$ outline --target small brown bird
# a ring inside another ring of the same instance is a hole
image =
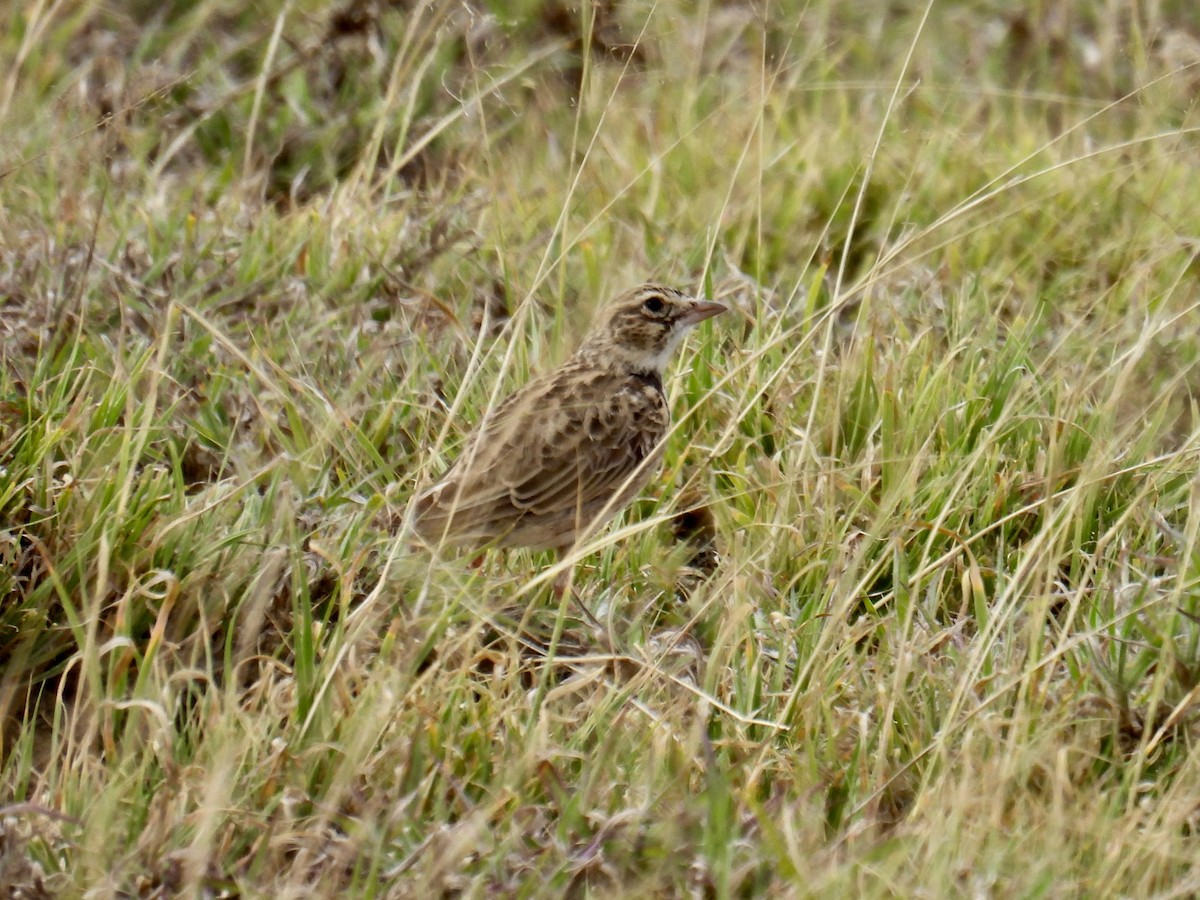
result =
[[[648,283],[618,296],[567,362],[516,390],[480,423],[443,479],[417,496],[412,520],[417,535],[431,545],[519,547],[565,551],[622,510],[652,478],[661,461],[670,418],[662,378],[670,357],[687,332],[698,323],[727,310],[723,304],[695,299],[671,288]],[[564,573],[554,585],[560,594],[570,573]]]

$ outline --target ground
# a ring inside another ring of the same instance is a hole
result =
[[[1200,692],[1199,202],[1200,14],[1190,0],[1143,4],[942,2],[464,2],[18,2],[0,55],[0,884],[9,896],[937,896],[1188,895],[1200,890],[1196,695]],[[466,432],[507,389],[562,359],[606,297],[651,278],[726,301],[734,310],[696,330],[666,384],[675,419],[663,471],[633,508],[578,552],[574,598],[553,596],[549,555],[488,553],[481,562],[413,547],[402,524],[408,499],[445,469]]]

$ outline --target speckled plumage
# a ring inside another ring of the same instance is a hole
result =
[[[695,300],[671,288],[647,284],[621,295],[610,305],[573,355],[560,367],[527,383],[501,403],[465,442],[463,452],[440,481],[416,497],[413,524],[418,535],[429,544],[569,549],[582,529],[596,529],[628,504],[654,475],[660,465],[670,414],[662,384],[663,370],[684,334],[695,324],[726,309],[720,304]]]

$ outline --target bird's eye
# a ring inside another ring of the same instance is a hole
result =
[[[658,296],[652,296],[643,303],[643,309],[647,312],[653,315],[661,314],[665,308],[665,304],[662,298]]]

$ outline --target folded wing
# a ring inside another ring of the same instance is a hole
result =
[[[659,389],[640,380],[614,374],[590,380],[582,392],[566,370],[553,377],[532,381],[502,404],[465,443],[462,454],[440,482],[417,497],[414,520],[418,533],[428,541],[478,545],[494,542],[510,546],[568,546],[578,525],[589,524],[608,505],[608,515],[615,514],[645,483],[656,468],[668,422],[667,406]]]

